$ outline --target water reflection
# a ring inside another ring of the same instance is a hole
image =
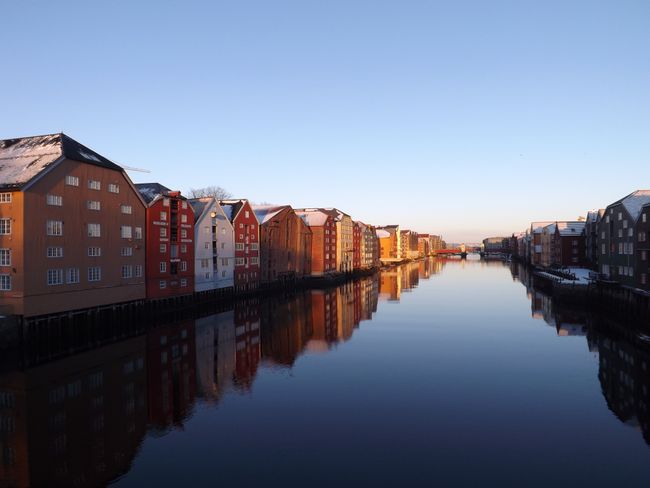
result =
[[[558,336],[585,336],[587,349],[599,355],[598,375],[603,395],[610,410],[624,424],[639,429],[646,443],[650,445],[650,347],[646,340],[647,324],[632,321],[610,316],[607,311],[591,305],[561,303],[551,297],[547,292],[536,288],[529,269],[514,263],[511,267],[512,277],[523,284],[531,301],[531,313],[533,318],[542,320],[547,324],[555,328]]]
[[[181,318],[168,324],[114,324],[106,326],[114,333],[87,334],[85,344],[77,337],[26,344],[19,353],[5,355],[16,359],[0,375],[0,486],[102,486],[128,473],[145,438],[163,437],[186,428],[199,407],[211,409],[227,404],[229,395],[250,395],[263,371],[294,369],[302,355],[326,352],[351,339],[364,321],[373,320],[380,300],[396,304],[403,294],[442,273],[447,265],[458,269],[479,264],[428,259],[393,269],[334,288],[301,292],[282,298],[249,299],[235,303],[230,310],[195,317]],[[639,429],[647,443],[650,439],[648,403],[650,352],[627,325],[579,306],[558,303],[542,290],[536,288],[526,268],[511,265],[511,278],[522,283],[531,303],[531,316],[554,328],[557,336],[585,336],[588,349],[599,355],[598,377],[607,406],[622,423]],[[480,267],[504,267],[500,262],[480,263]],[[57,330],[56,323],[42,326]],[[53,337],[41,329],[40,335]],[[66,355],[64,350],[79,351]]]

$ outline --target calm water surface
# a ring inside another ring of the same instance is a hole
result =
[[[0,438],[3,458],[0,464],[0,486],[100,486],[110,482],[119,487],[150,486],[647,486],[650,480],[649,350],[625,332],[627,324],[596,316],[587,308],[561,307],[531,285],[525,270],[503,263],[472,260],[423,261],[331,290],[306,292],[284,299],[266,299],[237,303],[231,310],[156,326],[142,324],[141,332],[115,334],[72,346],[58,344],[55,354],[29,345],[8,355],[0,381]]]

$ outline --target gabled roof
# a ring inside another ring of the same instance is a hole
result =
[[[231,223],[234,223],[234,220],[237,216],[241,210],[249,201],[245,199],[228,199],[226,200],[219,200],[219,203],[224,213]]]
[[[256,216],[259,223],[264,224],[266,223],[286,209],[292,210],[291,206],[287,205],[251,205],[252,209]]]
[[[585,229],[586,222],[582,221],[568,221],[566,222],[557,222],[557,229],[558,233],[562,236],[581,236]]]
[[[619,204],[622,204],[632,219],[636,221],[640,215],[642,207],[650,203],[650,190],[636,190],[625,197],[609,205],[608,208]]]
[[[389,238],[391,235],[391,233],[381,228],[377,228],[379,229],[376,229],[376,234],[378,238]]]
[[[595,209],[587,212],[586,221],[589,222],[597,222],[603,215],[605,211],[605,209]]]
[[[22,188],[44,171],[49,170],[65,158],[117,171],[123,172],[123,168],[62,133],[0,140],[0,188]]]
[[[350,217],[350,215],[336,208],[320,208],[321,211],[329,213],[337,222],[343,219],[344,215]]]
[[[159,197],[168,196],[171,191],[170,189],[164,186],[159,183],[142,183],[134,185],[146,203],[149,204],[157,198]]]
[[[553,224],[549,224],[543,227],[542,231],[546,231],[548,233],[553,233],[555,232],[557,223],[551,223]]]
[[[329,217],[333,217],[329,212],[325,212],[320,209],[301,209],[299,210],[295,210],[296,215],[298,215],[308,226],[313,227],[317,227],[325,225]]]
[[[205,211],[209,208],[211,203],[215,201],[213,197],[201,197],[203,198],[187,199],[192,208],[195,216],[195,223],[199,221]]]
[[[541,233],[543,228],[548,225],[554,223],[553,221],[540,221],[536,222],[531,222],[531,227],[530,225],[531,233],[535,233],[537,234]]]

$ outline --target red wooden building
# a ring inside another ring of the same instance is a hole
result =
[[[294,211],[308,225],[312,233],[311,256],[311,276],[321,276],[337,272],[337,265],[336,261],[337,249],[337,236],[336,223],[333,216],[329,213],[316,209],[302,209]]]
[[[259,242],[260,238],[259,222],[248,200],[239,199],[237,200],[223,200],[219,202],[225,214],[233,226],[235,250],[234,289],[238,291],[245,291],[257,289],[261,279]]]
[[[164,298],[194,293],[194,214],[192,208],[180,192],[171,190],[157,183],[136,184],[136,187],[147,204],[146,217],[146,260],[145,273],[147,298]],[[133,236],[136,240],[139,236]]]
[[[364,250],[363,232],[361,223],[356,221],[353,224],[353,269],[356,270],[361,269],[362,265],[362,253]]]

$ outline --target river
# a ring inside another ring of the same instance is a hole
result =
[[[527,270],[514,264],[481,261],[471,256],[469,260],[429,260],[412,263],[334,288],[240,301],[218,313],[197,312],[154,325],[115,326],[109,334],[90,334],[88,340],[50,338],[4,354],[0,376],[0,486],[248,486],[646,486],[650,478],[650,348],[632,325],[616,317],[605,316],[588,307],[560,305],[531,285]]]

